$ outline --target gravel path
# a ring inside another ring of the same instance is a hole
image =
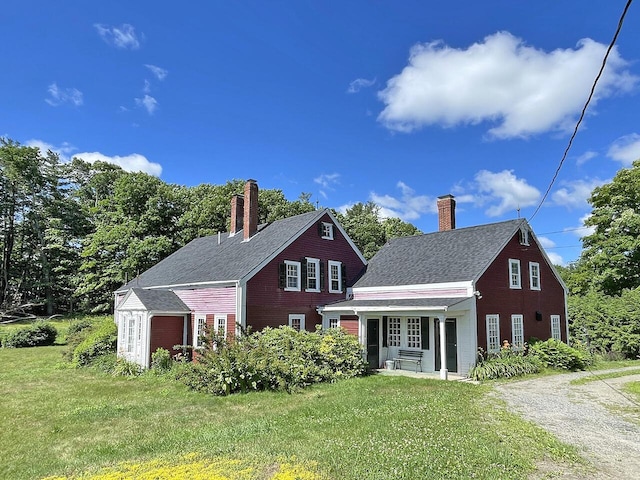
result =
[[[515,412],[539,425],[553,434],[562,441],[576,446],[587,460],[591,462],[597,471],[586,475],[567,471],[561,472],[547,471],[548,478],[581,479],[640,479],[640,408],[610,387],[618,389],[623,383],[640,380],[640,375],[628,376],[591,382],[581,385],[570,385],[571,380],[591,375],[587,372],[571,373],[505,384],[496,387],[497,392]],[[603,374],[609,371],[600,371],[596,374]],[[610,371],[625,371],[624,368]]]

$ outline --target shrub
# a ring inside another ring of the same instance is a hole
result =
[[[591,362],[591,358],[586,352],[570,346],[556,339],[550,339],[543,342],[539,342],[531,346],[530,352],[539,358],[545,366],[552,368],[571,370],[584,370]]]
[[[170,370],[172,366],[172,361],[171,356],[169,351],[163,348],[158,348],[151,356],[151,367],[153,371],[160,373],[164,373]]]
[[[143,371],[142,367],[139,365],[123,358],[116,358],[112,373],[115,376],[139,376]]]
[[[334,381],[363,374],[367,368],[361,354],[361,347],[356,338],[341,330],[335,329],[313,333],[304,331],[299,332],[289,327],[268,328],[256,333],[240,336],[231,344],[213,333],[208,336],[205,349],[195,353],[197,363],[176,368],[176,377],[192,388],[217,395],[254,390],[281,390],[291,392],[317,382]]]
[[[503,348],[496,354],[492,354],[485,360],[480,354],[478,357],[478,364],[470,370],[469,377],[475,380],[479,381],[502,378],[510,378],[539,372],[542,367],[542,363],[536,356],[526,355],[522,352],[513,350],[510,348]]]
[[[89,333],[77,346],[74,350],[73,357],[74,363],[79,366],[87,366],[98,357],[108,353],[115,352],[117,339],[117,327],[114,321],[110,318],[105,318],[101,323],[91,328]]]
[[[75,335],[83,331],[92,327],[92,322],[84,317],[83,319],[75,320],[71,322],[67,331],[67,337]]]
[[[5,348],[18,348],[53,345],[57,336],[57,331],[55,327],[47,322],[38,321],[33,324],[23,328],[10,332],[3,337],[1,345]]]

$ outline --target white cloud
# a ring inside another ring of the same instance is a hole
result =
[[[551,197],[554,203],[560,206],[564,206],[569,209],[578,208],[587,208],[589,205],[588,200],[594,188],[602,185],[607,182],[599,179],[591,179],[589,180],[578,180],[570,182],[565,182],[563,187],[554,192]]]
[[[607,152],[607,156],[621,163],[625,166],[631,166],[634,161],[640,159],[640,134],[633,133],[622,137],[621,137],[614,141]]]
[[[159,163],[150,162],[145,156],[136,153],[125,156],[108,156],[98,152],[84,152],[75,154],[74,157],[80,158],[85,161],[91,163],[98,161],[106,162],[120,166],[124,170],[130,172],[143,172],[158,177],[162,174],[162,167]]]
[[[143,90],[142,88],[143,93],[147,94],[151,92],[151,85],[149,81],[145,79],[144,81]]]
[[[66,103],[69,103],[75,106],[81,106],[83,103],[83,93],[75,88],[66,88],[62,89],[58,87],[56,81],[49,86],[47,90],[49,97],[45,99],[45,102],[52,106],[59,106]]]
[[[476,199],[476,204],[481,205],[488,203],[493,204],[484,212],[491,217],[499,216],[509,211],[515,212],[519,209],[526,207],[535,205],[540,197],[540,192],[534,187],[526,183],[526,180],[517,178],[511,170],[505,170],[496,173],[483,170],[477,173],[474,178],[475,182],[475,188],[481,193]],[[495,204],[496,200],[500,203]]]
[[[314,183],[320,184],[323,188],[329,188],[334,185],[339,183],[340,174],[336,173],[331,174],[323,174],[313,179]]]
[[[154,76],[160,81],[164,80],[168,74],[167,70],[157,66],[150,64],[145,64],[144,66],[151,71]]]
[[[417,195],[413,189],[401,181],[399,181],[396,186],[400,189],[401,194],[399,199],[390,195],[379,195],[374,192],[370,193],[370,200],[380,207],[380,216],[383,218],[397,217],[404,221],[410,221],[418,219],[422,215],[426,213],[437,213],[437,208],[435,199],[424,195]]]
[[[346,93],[354,94],[352,93],[358,93],[361,89],[366,88],[373,86],[376,82],[375,78],[371,80],[362,78],[357,78],[359,79],[354,80],[350,83]]]
[[[153,97],[147,94],[145,94],[143,98],[135,98],[136,105],[140,107],[144,107],[147,111],[149,115],[153,115],[158,108],[158,104],[157,100]]]
[[[30,139],[25,142],[26,146],[39,148],[42,155],[46,155],[47,151],[51,150],[52,152],[57,154],[62,162],[66,162],[69,161],[71,153],[77,149],[67,142],[63,142],[61,146],[56,146],[47,142],[37,139]]]
[[[599,69],[607,47],[590,39],[579,40],[576,49],[559,49],[548,52],[526,45],[524,41],[506,32],[498,32],[465,49],[453,48],[440,41],[416,45],[410,50],[409,63],[402,72],[388,80],[386,88],[377,94],[385,106],[377,119],[391,130],[409,132],[428,125],[439,125],[449,127],[461,124],[476,124],[487,121],[496,125],[489,130],[489,135],[496,138],[524,137],[552,130],[568,131],[582,108]],[[599,99],[630,90],[640,79],[625,70],[626,64],[614,47],[592,102],[593,106]]]
[[[598,156],[597,152],[592,151],[588,151],[580,155],[576,160],[576,166],[580,166],[584,164],[590,160]]]
[[[94,27],[100,36],[107,44],[123,49],[129,49],[134,50],[140,48],[140,42],[133,26],[129,24],[124,24],[119,27],[111,27],[100,24],[94,24]],[[143,39],[145,35],[141,35],[141,39]]]
[[[536,237],[542,247],[546,249],[548,248],[552,248],[556,246],[556,243],[547,237],[539,236],[537,237]]]

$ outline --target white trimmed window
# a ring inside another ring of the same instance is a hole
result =
[[[521,279],[520,260],[514,259],[509,259],[509,279],[510,277],[509,284],[510,288],[515,289],[521,289]]]
[[[223,338],[227,338],[227,316],[225,315],[216,315],[214,320],[215,330],[217,334],[223,336]]]
[[[306,258],[306,283],[305,290],[308,292],[320,292],[320,260],[313,258]]]
[[[511,316],[512,324],[512,347],[519,349],[523,348],[524,344],[523,318],[523,314],[515,314]]]
[[[401,323],[399,317],[388,317],[388,347],[400,347],[401,332],[400,327]]]
[[[540,281],[540,268],[539,263],[533,262],[529,263],[530,287],[533,290],[541,290]]]
[[[296,262],[285,260],[285,291],[300,291],[301,275],[301,268],[300,262]]]
[[[329,293],[342,293],[342,266],[341,262],[329,260],[328,262],[329,272]]]
[[[421,348],[421,317],[408,317],[407,320],[407,348]]]
[[[551,315],[551,337],[557,340],[561,340],[560,319],[560,315]]]
[[[193,341],[194,347],[199,348],[203,348],[204,344],[203,336],[205,335],[206,327],[206,314],[196,314],[194,320],[194,326]]]
[[[331,223],[322,222],[321,231],[321,238],[325,239],[334,240],[333,224]]]
[[[303,314],[289,314],[289,326],[296,330],[297,331],[301,331],[305,329],[305,315]]]
[[[126,352],[130,353],[134,352],[135,348],[136,330],[136,322],[137,318],[133,315],[129,315],[127,319],[126,336]]]
[[[329,324],[328,322],[329,328],[336,328],[340,325],[339,324],[338,318],[329,318]]]
[[[519,234],[519,241],[521,245],[529,246],[529,232],[526,228],[521,228]]]
[[[487,351],[490,353],[497,353],[500,349],[500,332],[499,315],[496,314],[486,315],[487,342]]]

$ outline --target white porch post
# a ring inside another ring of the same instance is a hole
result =
[[[440,356],[440,378],[444,380],[448,380],[448,371],[446,367],[447,365],[446,361],[447,357],[446,336],[445,321],[444,317],[438,317],[439,325]]]

